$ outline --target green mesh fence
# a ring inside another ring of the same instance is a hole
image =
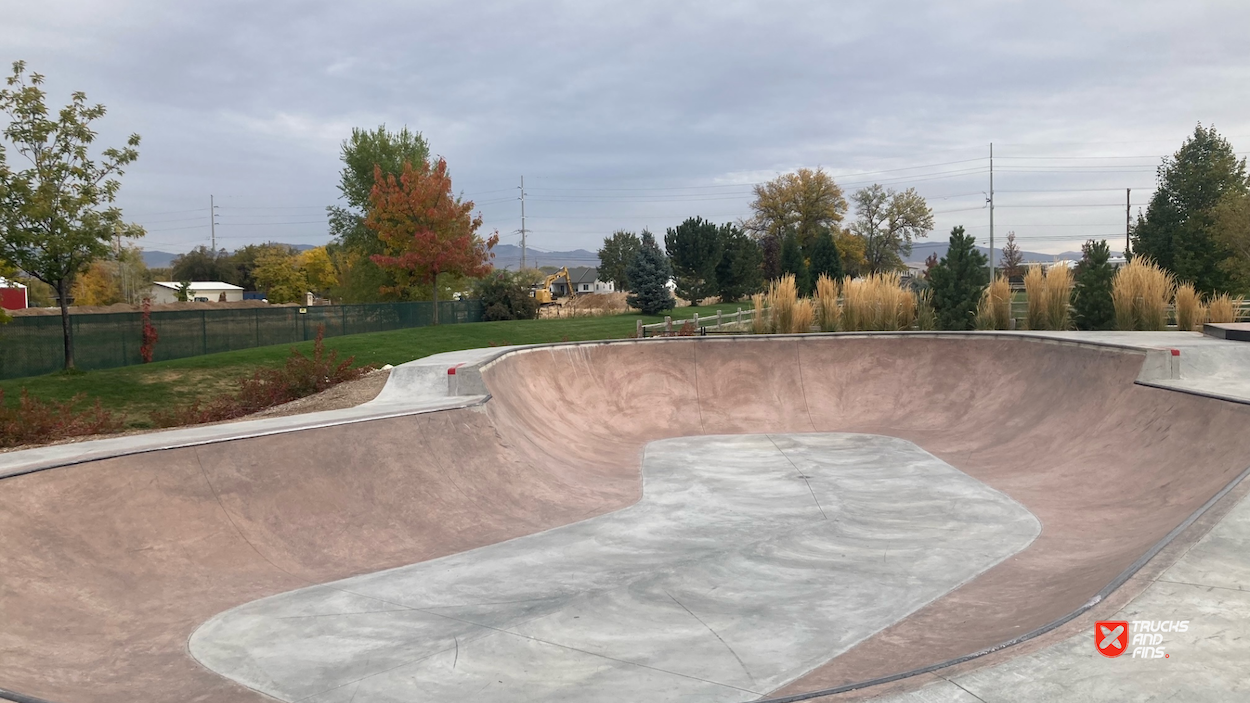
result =
[[[151,320],[160,338],[154,348],[154,362],[268,345],[283,344],[315,339],[318,327],[324,324],[326,337],[427,326],[433,322],[433,302],[410,302],[310,307],[270,307],[151,312]],[[141,313],[124,313],[72,315],[76,367],[85,370],[110,368],[142,363],[139,351],[142,330]],[[60,371],[64,362],[61,320],[59,316],[16,317],[8,324],[0,325],[0,380]],[[439,302],[439,324],[478,322],[482,320],[482,305],[476,300]]]

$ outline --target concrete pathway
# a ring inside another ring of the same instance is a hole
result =
[[[462,388],[458,394],[448,394],[448,368],[474,364],[499,355],[507,348],[486,348],[436,354],[394,367],[381,393],[373,400],[351,408],[256,420],[246,420],[42,447],[0,454],[0,478],[58,466],[179,447],[205,444],[233,439],[270,435],[300,430],[463,407],[482,402],[486,397],[484,389],[476,387]]]
[[[1250,640],[1245,635],[1250,616],[1250,538],[1250,499],[1243,499],[1221,522],[1143,592],[1108,620],[1130,621],[1130,636],[1150,631],[1133,621],[1189,621],[1185,633],[1160,633],[1164,658],[1142,658],[1131,638],[1127,653],[1111,660],[1096,653],[1092,630],[1041,650],[997,665],[954,677],[907,694],[873,699],[882,703],[1022,703],[1064,701],[1207,703],[1214,701],[1250,700]]]
[[[283,700],[322,703],[413,701],[739,701],[753,699],[791,680],[1023,549],[1038,535],[1041,524],[1021,505],[904,440],[871,435],[798,434],[713,436],[661,440],[649,444],[643,462],[644,497],[638,504],[608,515],[448,557],[274,596],[227,611],[204,624],[191,639],[190,650],[200,663],[238,682]]]

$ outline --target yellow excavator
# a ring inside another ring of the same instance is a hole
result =
[[[571,300],[575,295],[575,291],[567,267],[565,267],[546,277],[544,281],[532,291],[532,295],[540,304],[540,306],[559,305],[554,299],[550,291],[550,286],[561,278],[565,280],[569,294]]]

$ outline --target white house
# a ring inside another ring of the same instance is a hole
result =
[[[593,267],[574,267],[569,269],[569,277],[577,294],[602,293],[609,293],[614,292],[614,281],[601,281],[598,277],[598,269]],[[564,279],[559,279],[551,285],[552,292],[558,297],[568,295]]]
[[[243,288],[238,286],[218,281],[191,281],[188,296],[189,301],[204,302],[218,302],[222,300],[223,293],[225,302],[235,302],[243,300]],[[154,304],[174,303],[178,301],[178,292],[182,284],[178,282],[158,282],[153,283],[147,294]]]

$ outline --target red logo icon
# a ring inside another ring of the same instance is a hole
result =
[[[1125,621],[1098,621],[1095,626],[1095,643],[1097,651],[1105,657],[1114,658],[1119,656],[1126,651],[1129,640],[1129,623]]]

